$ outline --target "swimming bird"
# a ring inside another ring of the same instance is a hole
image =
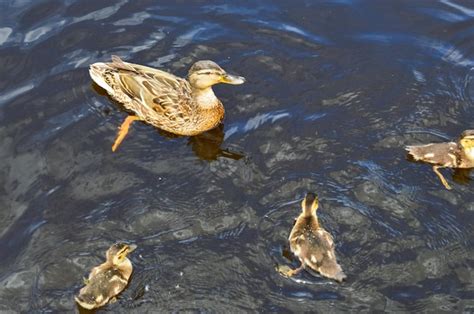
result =
[[[346,277],[341,267],[337,262],[335,254],[335,250],[334,241],[330,233],[325,230],[320,224],[316,213],[319,205],[318,196],[312,193],[308,193],[301,204],[302,208],[302,212],[296,220],[289,237],[290,248],[293,253],[297,256],[301,263],[300,267],[296,269],[291,269],[284,271],[279,271],[285,276],[290,277],[298,273],[307,266],[311,269],[326,277],[337,281],[342,282]]]
[[[438,169],[443,168],[474,168],[474,130],[465,130],[456,142],[433,143],[422,145],[407,146],[405,148],[408,152],[408,156],[412,158],[416,161],[420,161],[434,165],[433,166],[433,170],[437,175],[447,190],[451,189],[451,187]]]
[[[188,73],[187,79],[180,78],[167,72],[149,67],[122,61],[118,56],[112,56],[112,62],[106,63],[101,62],[90,65],[89,73],[94,82],[104,89],[115,100],[123,104],[126,109],[134,114],[127,117],[121,126],[116,140],[111,150],[115,151],[127,134],[131,123],[136,120],[143,121],[168,132],[179,135],[193,136],[214,128],[220,123],[224,116],[224,107],[212,90],[212,86],[219,83],[224,83],[236,85],[244,83],[245,78],[229,74],[213,61],[207,60],[202,60],[193,64]]]
[[[75,298],[76,302],[82,307],[86,309],[92,309],[100,307],[106,304],[123,290],[128,284],[129,279],[132,273],[133,269],[131,262],[126,256],[135,249],[137,245],[128,245],[124,243],[116,243],[109,248],[106,253],[106,262],[98,266],[94,267],[85,282],[85,286],[80,289],[79,293]]]

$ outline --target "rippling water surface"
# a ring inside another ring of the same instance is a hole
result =
[[[136,268],[130,284],[117,301],[103,309],[114,312],[179,311],[314,311],[355,310],[474,311],[473,198],[469,173],[443,171],[455,189],[446,191],[429,166],[407,162],[403,145],[456,138],[466,128],[474,128],[474,4],[466,0],[420,1],[245,1],[219,2],[193,1],[41,1],[7,0],[0,3],[0,181],[0,311],[77,311],[73,298],[91,267],[101,262],[109,245],[120,239],[139,245],[131,259]],[[172,137],[146,124],[136,123],[116,154],[110,151],[117,129],[127,114],[92,84],[87,70],[90,63],[108,60],[113,53],[128,61],[166,69],[182,76],[197,59],[212,59],[231,72],[247,77],[247,83],[239,86],[216,86],[215,91],[227,108],[222,127],[194,138]],[[304,272],[290,280],[274,271],[275,264],[299,265],[287,252],[287,238],[305,192],[316,191],[321,197],[320,221],[335,236],[338,258],[349,279],[341,285]]]

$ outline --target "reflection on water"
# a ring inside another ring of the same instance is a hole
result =
[[[471,180],[470,173],[471,173],[471,169],[455,169],[453,172],[453,180],[458,183],[461,184],[465,185],[469,185]]]
[[[230,151],[230,150],[221,148],[224,138],[224,126],[225,125],[221,124],[212,130],[203,133],[196,136],[190,137],[188,142],[191,146],[194,153],[202,160],[215,160],[219,157],[223,157],[238,160],[244,157],[244,155],[239,153]]]
[[[36,2],[13,0],[0,4],[3,13],[0,23],[0,176],[2,183],[0,197],[0,311],[58,312],[75,310],[73,299],[90,267],[103,260],[103,250],[118,240],[134,241],[139,247],[132,258],[135,271],[129,286],[107,310],[115,312],[190,311],[216,312],[257,311],[301,312],[316,308],[320,311],[472,311],[473,212],[474,204],[468,172],[454,171],[452,192],[443,189],[430,167],[406,161],[404,145],[440,141],[473,126],[473,4],[462,0],[424,1],[268,1],[220,3],[127,1],[45,0]],[[113,54],[183,76],[196,60],[209,59],[249,79],[242,87],[216,86],[216,93],[227,108],[222,126],[196,137],[171,137],[146,124],[136,122],[118,154],[109,150],[126,113],[91,84],[87,65],[109,58]],[[304,272],[290,280],[275,272],[275,264],[298,266],[294,258],[285,254],[289,230],[299,210],[298,203],[307,191],[316,191],[321,197],[320,220],[335,239],[338,259],[349,278],[341,285]]]

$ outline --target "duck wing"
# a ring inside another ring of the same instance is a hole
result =
[[[165,125],[172,129],[187,123],[194,114],[196,107],[192,97],[192,89],[187,81],[172,74],[156,69],[131,63],[125,62],[116,56],[112,56],[112,62],[108,63],[96,63],[91,65],[90,70],[91,76],[97,84],[105,89],[113,98],[122,103],[128,109],[136,113],[141,119],[159,127]]]
[[[97,273],[92,278],[90,277],[88,283],[80,290],[76,300],[80,302],[83,306],[87,304],[95,307],[104,305],[112,297],[118,294],[127,286],[128,282],[123,276],[119,270],[115,268],[111,268]]]
[[[336,280],[342,282],[346,277],[340,265],[338,264],[335,253],[335,245],[332,236],[328,232],[321,228],[312,234],[312,236],[308,238],[309,245],[308,246],[308,258],[304,261],[313,269],[319,271],[322,275]]]
[[[307,237],[308,256],[310,260],[311,264],[318,265],[322,263],[325,259],[335,257],[334,252],[334,241],[332,237],[328,232],[321,228]]]
[[[143,66],[118,61],[115,57],[112,64],[118,69],[123,70],[118,72],[119,81],[125,93],[131,97],[135,102],[139,102],[142,105],[148,107],[146,110],[164,117],[170,122],[174,122],[179,125],[188,122],[194,111],[191,87],[187,81],[171,74],[163,71]]]
[[[314,264],[318,263],[324,259],[325,254],[329,251],[334,250],[334,242],[332,236],[322,228],[312,231],[307,228],[303,228],[296,230],[290,236],[290,246],[293,252],[297,255],[308,264]]]

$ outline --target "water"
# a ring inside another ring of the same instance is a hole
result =
[[[469,174],[442,170],[455,189],[446,191],[428,165],[407,162],[403,145],[456,138],[464,129],[473,128],[474,100],[474,5],[469,1],[251,1],[216,2],[162,1],[40,1],[8,0],[0,3],[0,141],[2,192],[0,196],[0,311],[77,311],[73,298],[91,267],[103,261],[105,250],[116,240],[132,241],[139,246],[130,258],[136,268],[130,284],[117,301],[104,309],[112,312],[181,311],[201,312],[378,310],[383,311],[474,311],[473,231],[474,199]],[[212,59],[229,71],[247,77],[247,83],[239,86],[216,86],[215,91],[227,109],[223,127],[196,138],[172,137],[148,125],[136,122],[117,153],[110,152],[117,129],[127,115],[98,88],[92,85],[87,70],[89,64],[108,60],[113,53],[128,61],[164,68],[183,77],[196,59]],[[316,191],[321,199],[320,221],[335,237],[338,259],[349,279],[341,285],[304,272],[293,279],[282,278],[274,269],[276,264],[299,265],[287,251],[287,238],[305,192]]]

